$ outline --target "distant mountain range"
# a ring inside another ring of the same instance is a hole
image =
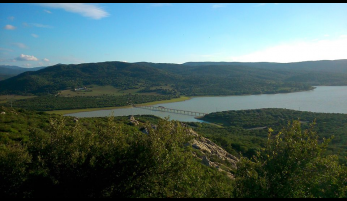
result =
[[[6,79],[20,74],[24,72],[31,71],[36,71],[45,68],[45,67],[28,68],[24,68],[16,66],[0,65],[0,80]]]
[[[347,73],[347,59],[342,60],[328,60],[312,61],[308,61],[288,63],[263,62],[187,62],[182,65],[195,66],[203,66],[220,65],[224,66],[228,65],[239,66],[245,66],[273,70],[289,70],[312,71],[318,72],[341,73]]]
[[[257,62],[253,63],[245,62],[189,62],[182,64],[156,63],[143,62],[131,63],[115,61],[111,62],[88,63],[80,64],[59,64],[41,69],[18,69],[14,67],[7,69],[19,72],[19,70],[26,70],[26,72],[0,82],[0,94],[52,94],[56,93],[60,90],[71,89],[89,85],[111,85],[121,90],[132,89],[143,92],[178,93],[182,95],[189,95],[193,96],[202,95],[229,95],[252,94],[271,93],[290,92],[310,89],[316,85],[347,85],[347,60],[334,60],[332,61],[313,61],[289,63],[277,63]]]

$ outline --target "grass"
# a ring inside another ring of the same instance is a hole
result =
[[[109,85],[107,86],[103,86],[93,85],[89,87],[88,86],[86,91],[83,90],[79,91],[64,90],[60,92],[60,96],[66,97],[85,96],[93,96],[112,95],[119,96],[129,94],[133,94],[152,95],[159,95],[156,93],[138,93],[139,91],[143,89],[143,86],[142,88],[134,89],[122,90]],[[150,89],[158,89],[162,88],[163,89],[171,89],[171,87],[169,86],[156,86],[158,87],[153,87]]]
[[[52,114],[60,114],[62,115],[75,113],[84,112],[94,111],[101,110],[108,110],[126,108],[130,108],[133,106],[123,106],[121,107],[113,107],[95,108],[82,109],[66,110],[62,110],[46,111],[47,113]],[[167,103],[178,102],[188,100],[190,99],[190,97],[182,96],[179,98],[178,98],[167,100],[151,102],[146,103],[142,104],[139,104],[139,106],[143,106],[161,104]]]
[[[122,91],[112,86],[100,86],[94,85],[91,87],[87,87],[87,91],[78,91],[64,90],[60,92],[60,96],[66,97],[85,96],[92,96],[111,95],[122,95],[125,93],[133,93],[136,91],[134,90],[126,90]]]
[[[87,112],[101,110],[108,110],[117,109],[126,108],[130,108],[133,106],[123,106],[121,107],[112,107],[96,108],[79,109],[67,110],[58,110],[50,111],[46,111],[46,113],[51,114],[58,114],[62,115],[76,113],[83,112]]]
[[[3,103],[9,102],[10,100],[14,101],[16,100],[27,99],[37,97],[35,96],[29,96],[13,95],[0,95],[0,104]]]

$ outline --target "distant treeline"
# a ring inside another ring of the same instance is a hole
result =
[[[271,128],[276,132],[278,132],[292,120],[300,120],[303,129],[307,129],[312,122],[316,122],[314,129],[323,140],[334,136],[328,148],[328,154],[338,154],[341,160],[347,162],[347,114],[318,113],[292,110],[286,109],[258,109],[256,110],[251,110],[229,111],[219,112],[208,114],[201,119],[205,121],[221,125],[224,127],[217,127],[212,125],[196,123],[191,123],[191,125],[196,126],[196,131],[210,138],[214,141],[233,154],[238,155],[240,151],[241,153],[251,157],[260,147],[264,147],[268,134],[268,129]]]
[[[65,97],[55,96],[51,95],[41,96],[33,98],[23,100],[19,100],[12,102],[12,107],[21,108],[30,110],[43,111],[59,110],[82,109],[92,108],[115,107],[126,106],[134,104],[138,104],[157,101],[168,100],[175,98],[178,98],[178,96],[170,95],[130,95],[115,96],[111,95],[95,96],[87,96]],[[9,102],[1,105],[9,107],[11,106]]]
[[[0,94],[43,95],[51,94],[55,95],[62,90],[78,88],[84,86],[96,85],[103,86],[110,85],[120,90],[136,89],[143,92],[151,88],[159,88],[162,86],[170,86],[168,90],[156,90],[155,92],[161,94],[184,95],[188,96],[213,95],[233,95],[252,94],[275,93],[283,93],[306,90],[310,90],[314,85],[347,85],[347,74],[342,66],[340,71],[327,72],[317,71],[311,67],[304,70],[297,68],[276,68],[273,63],[270,68],[254,66],[247,64],[229,64],[219,65],[215,64],[207,65],[166,64],[146,63],[102,62],[98,63],[89,63],[74,65],[66,65],[60,64],[45,68],[41,70],[33,72],[26,72],[14,77],[0,81]]]

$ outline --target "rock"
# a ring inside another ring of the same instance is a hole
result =
[[[205,156],[203,156],[202,163],[203,164],[209,167],[211,166],[211,161]]]
[[[202,164],[203,164],[210,167],[214,167],[218,169],[220,171],[226,172],[228,176],[228,177],[233,178],[233,175],[228,171],[222,169],[220,164],[217,162],[213,162],[207,158],[210,157],[216,157],[222,160],[222,161],[226,161],[230,164],[232,169],[235,169],[237,168],[237,165],[236,165],[239,160],[238,158],[232,155],[216,144],[214,143],[210,140],[201,136],[191,129],[190,130],[190,134],[196,138],[189,142],[193,148],[197,150],[199,150],[205,155],[199,158],[202,158]],[[226,167],[223,164],[224,168],[224,169],[228,169],[231,170],[231,169]]]
[[[5,113],[7,112],[1,112],[0,114],[3,115],[7,114]]]
[[[130,120],[130,124],[135,125],[135,126],[139,125],[139,122],[134,118],[135,117],[131,115],[129,119]]]

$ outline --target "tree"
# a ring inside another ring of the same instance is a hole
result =
[[[118,122],[112,117],[107,118],[81,119],[75,122],[69,117],[58,116],[48,120],[47,127],[41,129],[36,126],[28,128],[28,139],[24,141],[7,143],[0,142],[0,196],[7,198],[89,198],[152,197],[156,198],[165,197],[232,197],[233,181],[224,174],[215,169],[203,165],[193,157],[191,147],[184,146],[192,137],[190,130],[179,122],[164,120],[159,120],[155,126],[148,122],[142,125],[148,132],[144,133],[140,131],[139,127],[128,125],[122,122]],[[13,116],[17,118],[22,114],[18,112]],[[36,119],[40,123],[47,121]]]
[[[268,142],[266,147],[260,151],[252,159],[242,158],[238,164],[238,170],[236,174],[236,185],[234,193],[236,197],[254,197],[281,198],[298,197],[341,198],[347,196],[347,167],[339,164],[337,156],[324,156],[326,148],[331,139],[327,139],[319,140],[316,132],[312,131],[315,123],[311,124],[309,129],[302,131],[300,121],[294,121],[276,135],[272,135],[273,130],[269,128]]]

